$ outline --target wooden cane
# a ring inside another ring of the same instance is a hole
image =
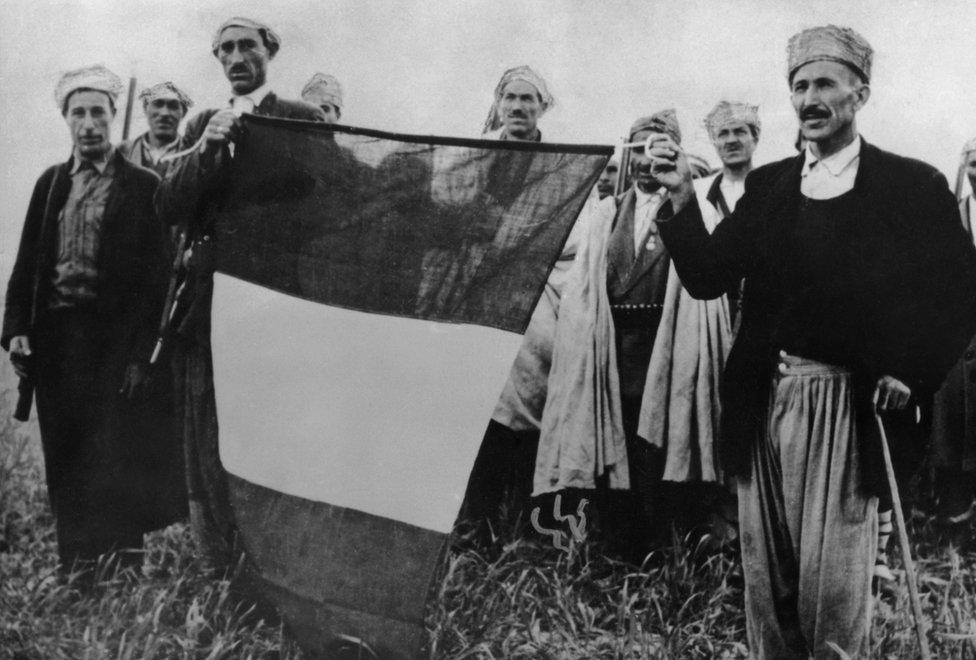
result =
[[[882,420],[879,413],[875,410],[875,418],[879,431],[883,453],[886,472],[891,494],[898,532],[898,537],[904,564],[914,619],[916,633],[920,648],[920,657],[924,660],[930,660],[931,656],[925,629],[922,610],[919,598],[914,563],[912,559],[908,536],[896,479],[887,438]]]

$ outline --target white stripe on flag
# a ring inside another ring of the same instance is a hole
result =
[[[221,461],[230,473],[280,492],[386,517],[440,532],[451,531],[480,442],[522,339],[521,335],[480,326],[448,324],[357,312],[303,300],[219,273],[214,276],[212,336]]]

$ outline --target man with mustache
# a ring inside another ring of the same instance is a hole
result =
[[[209,325],[213,270],[213,219],[222,201],[234,145],[241,135],[241,114],[246,113],[302,120],[325,121],[323,110],[305,101],[279,99],[267,81],[268,67],[281,46],[277,33],[262,22],[236,16],[224,22],[214,34],[211,53],[219,60],[232,89],[226,108],[204,110],[188,122],[185,141],[195,147],[172,161],[155,200],[161,220],[186,232],[190,248],[185,252],[186,288],[178,312],[172,358],[177,394],[177,410],[182,424],[190,502],[191,526],[203,553],[218,567],[230,567],[236,560],[234,543],[236,528],[229,502],[227,477],[219,458]]]
[[[98,65],[67,72],[56,85],[56,103],[71,133],[74,148],[67,162],[47,169],[34,188],[6,298],[1,340],[18,374],[35,388],[49,498],[54,512],[60,569],[66,574],[74,568],[91,571],[101,555],[118,550],[121,564],[141,567],[143,534],[183,518],[186,508],[182,455],[168,399],[157,397],[157,384],[147,380],[147,363],[165,288],[166,260],[164,236],[152,206],[159,176],[126,161],[111,143],[111,129],[122,81],[112,72]]]
[[[500,514],[503,503],[513,518],[519,515],[528,500],[539,435],[539,422],[545,402],[555,321],[563,279],[575,252],[575,241],[571,236],[562,254],[555,264],[528,326],[508,380],[490,421],[472,471],[461,517],[479,526],[487,539],[499,531]],[[525,64],[505,71],[494,90],[494,99],[482,131],[483,138],[515,141],[540,142],[542,138],[537,121],[554,104],[545,79]],[[486,191],[497,187],[491,179],[523,176],[512,162],[522,162],[505,153],[497,153],[488,168]],[[492,530],[483,529],[486,521]]]
[[[955,200],[944,177],[929,165],[880,150],[861,138],[854,118],[869,100],[872,49],[862,36],[847,27],[827,26],[802,31],[789,39],[787,73],[793,104],[807,145],[803,154],[755,169],[733,214],[708,234],[680,145],[666,137],[656,140],[652,152],[655,171],[671,197],[658,215],[661,233],[686,287],[696,298],[715,298],[745,278],[741,327],[722,378],[722,454],[724,468],[737,477],[748,636],[752,654],[761,658],[834,657],[833,645],[854,658],[866,654],[871,617],[871,584],[878,532],[877,493],[886,485],[874,412],[880,411],[889,430],[915,421],[915,404],[931,396],[976,330],[976,251],[959,224]]]
[[[753,169],[752,158],[758,143],[761,128],[757,107],[741,103],[732,103],[723,100],[719,102],[705,118],[705,123],[710,139],[723,166],[720,172],[712,176],[695,180],[695,186],[702,212],[713,215],[711,222],[715,224],[730,215],[744,192],[746,175]],[[739,308],[739,287],[735,287],[729,294],[731,318],[734,327],[738,316]]]
[[[119,147],[122,154],[133,163],[153,170],[162,176],[165,172],[167,163],[163,158],[178,152],[187,146],[179,132],[180,123],[193,103],[189,96],[171,82],[167,81],[144,89],[139,93],[149,130],[141,135],[122,143]]]

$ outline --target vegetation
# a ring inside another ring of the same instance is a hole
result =
[[[428,616],[432,656],[442,658],[643,658],[647,657],[738,658],[746,655],[741,583],[733,558],[709,554],[675,539],[672,548],[649,557],[642,568],[609,560],[588,545],[575,546],[567,553],[525,541],[499,542],[488,555],[468,550],[452,552]],[[279,626],[269,624],[232,598],[228,580],[209,572],[199,558],[188,530],[181,524],[151,535],[142,572],[102,565],[94,589],[80,589],[76,577],[58,577],[53,524],[47,501],[36,435],[0,423],[0,658],[33,659],[74,658],[302,658],[302,654]],[[942,539],[929,521],[916,521],[911,532],[919,559],[923,603],[931,626],[930,641],[936,658],[976,658],[976,554],[959,548],[973,545],[970,538]],[[874,657],[914,658],[917,654],[906,588],[902,582],[876,601],[873,646]]]

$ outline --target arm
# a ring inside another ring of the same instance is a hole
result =
[[[756,207],[758,196],[747,178],[746,192],[733,215],[721,222],[711,234],[706,229],[693,187],[690,168],[680,147],[669,138],[661,135],[652,150],[652,165],[656,178],[669,190],[669,201],[659,210],[657,220],[662,237],[674,261],[677,272],[684,286],[697,299],[711,299],[719,297],[737,285],[745,275],[748,265],[755,259],[754,238],[757,214]]]
[[[33,287],[39,248],[38,244],[47,200],[54,176],[54,167],[43,174],[38,181],[32,195],[23,229],[15,263],[8,285],[5,302],[2,337],[0,341],[4,349],[10,350],[12,338],[21,337],[25,340],[30,331],[33,297]]]

